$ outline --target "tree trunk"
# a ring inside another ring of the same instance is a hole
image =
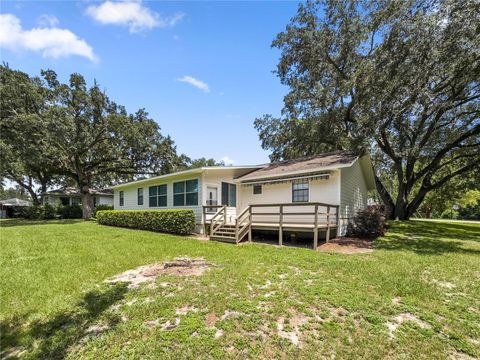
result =
[[[87,181],[82,181],[82,183],[80,187],[81,194],[82,212],[82,218],[86,220],[91,218],[93,214],[93,198],[90,192],[90,183]]]
[[[390,194],[389,193],[377,175],[375,175],[375,180],[376,188],[381,198],[384,205],[385,205],[387,216],[388,219],[392,219],[392,217],[394,214],[394,204]]]

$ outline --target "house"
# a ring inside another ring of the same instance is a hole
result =
[[[81,204],[81,194],[78,188],[72,187],[65,187],[67,188],[58,189],[45,192],[41,194],[43,204],[48,204],[53,206],[62,205],[72,205]],[[101,204],[109,205],[113,205],[113,193],[112,189],[92,189],[91,192],[93,196],[94,206]]]
[[[338,151],[304,158],[257,166],[203,167],[113,186],[115,209],[155,209],[188,208],[195,211],[197,222],[197,231],[208,232],[211,239],[229,241],[238,243],[247,237],[251,240],[252,232],[259,230],[276,231],[281,245],[286,233],[306,232],[312,234],[315,248],[319,237],[323,237],[327,240],[335,234],[343,235],[349,222],[357,211],[367,206],[368,192],[375,189],[374,175],[369,155],[360,156],[351,151]]]
[[[0,218],[9,218],[14,216],[15,208],[31,206],[31,202],[29,201],[17,198],[10,198],[12,199],[1,200],[0,203]]]

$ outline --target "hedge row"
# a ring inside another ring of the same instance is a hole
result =
[[[99,223],[105,225],[124,227],[169,233],[178,234],[188,234],[194,231],[196,222],[194,210],[178,209],[173,210],[102,210],[97,212],[96,216]]]
[[[14,208],[14,217],[17,217],[32,220],[64,219],[71,219],[82,218],[82,207],[79,205],[59,205],[55,207],[46,203],[45,205],[30,206],[24,207],[18,207]]]

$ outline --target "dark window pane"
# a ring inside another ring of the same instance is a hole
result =
[[[234,207],[236,206],[236,185],[234,184],[230,184],[229,187],[229,206]]]
[[[159,196],[158,199],[158,206],[162,207],[166,207],[167,205],[167,196],[163,195],[164,196]]]
[[[138,188],[137,191],[137,205],[143,205],[143,188]]]
[[[222,200],[221,205],[228,205],[228,194],[229,190],[228,183],[222,182],[221,185],[222,188],[221,195]]]
[[[149,207],[156,207],[157,205],[157,197],[155,196],[153,197],[149,197]]]
[[[157,194],[157,186],[153,186],[149,187],[149,196],[156,196]]]
[[[159,185],[158,188],[158,195],[167,195],[167,185],[165,184],[161,185]]]
[[[185,182],[177,182],[175,183],[174,184],[174,194],[181,193],[183,193],[185,188]]]
[[[192,180],[186,181],[186,192],[198,192],[198,181],[199,180],[196,179]]]
[[[262,194],[262,185],[254,185],[253,188],[253,194],[257,195],[258,194]]]
[[[183,193],[181,194],[175,194],[174,197],[174,206],[183,206],[185,205],[184,200],[184,195]]]
[[[120,206],[124,206],[124,193],[125,192],[121,191],[119,193],[119,204]]]
[[[302,182],[297,182],[292,184],[292,202],[308,202],[309,192],[309,185],[308,181],[300,181]]]
[[[186,205],[194,205],[194,206],[198,205],[198,193],[194,192],[196,193],[187,193],[186,196]]]

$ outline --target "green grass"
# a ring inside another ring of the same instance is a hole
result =
[[[480,224],[416,221],[393,224],[386,236],[376,241],[374,253],[350,255],[319,253],[311,250],[254,244],[236,246],[148,232],[101,226],[93,222],[69,221],[29,222],[1,221],[0,306],[2,333],[1,346],[3,354],[26,358],[147,358],[197,359],[202,358],[337,358],[413,358],[480,357]],[[132,268],[173,258],[178,256],[201,257],[222,267],[209,270],[201,277],[160,276],[155,289],[146,286],[128,291],[123,284],[110,285],[103,282],[106,278]],[[402,322],[390,336],[388,327],[399,314],[409,314],[419,320]],[[181,323],[173,330],[162,330],[161,325],[178,317]],[[175,310],[189,305],[197,310],[176,316]],[[300,347],[284,337],[286,332],[298,335]],[[215,328],[206,326],[205,317],[217,317]],[[226,310],[235,311],[237,315],[221,319]],[[93,326],[105,326],[98,334],[91,331]],[[285,323],[283,331],[277,331],[280,318]]]

